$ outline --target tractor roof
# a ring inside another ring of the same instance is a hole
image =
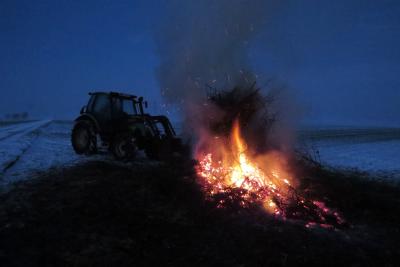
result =
[[[131,99],[136,99],[137,97],[138,96],[123,93],[115,92],[90,92],[89,95],[101,94],[105,94],[115,97],[117,97]]]

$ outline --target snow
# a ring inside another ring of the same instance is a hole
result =
[[[112,155],[102,153],[91,157],[75,154],[70,143],[70,136],[73,124],[72,122],[52,121],[45,120],[12,125],[5,127],[0,127],[0,185],[8,184],[17,181],[31,178],[33,173],[43,172],[56,167],[66,167],[91,160],[113,161]],[[361,129],[343,128],[341,129],[315,129],[302,132],[299,142],[300,149],[308,152],[317,160],[324,164],[334,167],[356,169],[373,173],[383,173],[400,179],[400,129]],[[134,164],[143,164],[139,162]]]
[[[14,162],[18,159],[18,157],[24,153],[30,146],[38,133],[38,129],[45,126],[51,122],[49,121],[36,121],[22,124],[18,124],[0,128],[0,175],[6,169]]]
[[[40,171],[44,171],[51,168],[59,166],[65,166],[80,160],[79,158],[73,151],[70,144],[70,132],[72,127],[72,123],[52,122],[47,124],[46,124],[36,130],[37,134],[33,138],[29,139],[29,148],[21,154],[19,158],[12,167],[5,171],[3,182],[11,182],[23,179],[31,173]]]
[[[304,133],[301,140],[302,148],[306,150],[317,160],[326,165],[338,168],[351,169],[355,169],[368,172],[372,174],[377,173],[396,178],[400,178],[400,129],[378,128],[360,129],[344,128],[342,129],[322,129],[311,131]]]
[[[0,128],[0,136],[6,137],[0,143],[0,186],[9,184],[14,182],[31,178],[35,173],[44,172],[53,168],[62,167],[67,167],[88,161],[105,161],[103,162],[115,161],[112,156],[101,148],[99,154],[89,156],[83,155],[77,155],[72,148],[70,140],[73,123],[72,121],[41,121],[36,123]],[[136,164],[143,164],[143,160],[139,154]]]

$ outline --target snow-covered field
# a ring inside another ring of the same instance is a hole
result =
[[[366,128],[362,129],[350,128],[338,128],[334,129],[316,129],[305,131],[301,134],[300,143],[301,147],[307,151],[314,159],[330,166],[348,169],[356,169],[372,173],[377,173],[394,178],[400,178],[400,129],[392,128]]]
[[[50,121],[37,121],[0,127],[0,184],[6,184],[16,181],[29,178],[32,173],[43,171],[60,166],[71,166],[79,162],[90,160],[113,160],[110,155],[99,155],[90,157],[75,155],[70,143],[70,137],[72,122]],[[301,133],[299,140],[299,147],[309,152],[309,154],[322,163],[335,167],[357,169],[374,173],[378,172],[396,178],[400,178],[400,129],[365,129],[342,128],[338,129],[312,129]]]
[[[5,170],[11,167],[18,158],[31,146],[32,140],[34,140],[38,134],[39,129],[49,124],[49,121],[37,121],[35,122],[26,123],[20,124],[11,125],[4,127],[0,128],[0,170]]]
[[[38,121],[28,123],[11,125],[6,127],[0,127],[0,186],[5,185],[21,180],[29,179],[33,174],[61,166],[66,167],[87,161],[114,161],[113,157],[102,148],[99,154],[88,156],[75,154],[70,142],[71,132],[73,125],[73,121]],[[142,164],[144,155],[139,155],[138,159],[134,164]]]
[[[32,172],[43,171],[60,165],[64,166],[73,164],[82,159],[73,152],[70,143],[70,134],[72,123],[68,122],[46,121],[38,121],[22,124],[18,124],[0,128],[0,183],[4,185],[11,182],[28,178]]]

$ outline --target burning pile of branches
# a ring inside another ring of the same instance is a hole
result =
[[[233,128],[234,121],[238,121],[240,125],[247,129],[243,133],[246,140],[257,140],[253,147],[257,147],[257,151],[259,152],[271,149],[272,142],[268,142],[268,137],[277,119],[276,111],[271,108],[275,98],[275,96],[271,93],[265,96],[261,94],[260,90],[256,87],[254,82],[250,87],[245,89],[238,87],[228,91],[219,91],[213,88],[209,91],[207,99],[208,103],[216,108],[220,116],[207,116],[208,131],[214,135],[229,137]]]
[[[270,214],[281,219],[292,219],[306,221],[306,227],[317,225],[324,227],[331,227],[340,225],[345,222],[337,212],[328,208],[323,202],[308,199],[295,189],[297,181],[291,171],[288,155],[275,148],[269,141],[268,137],[276,121],[276,113],[272,112],[271,107],[274,98],[270,96],[264,97],[253,85],[248,91],[237,88],[227,92],[215,92],[208,97],[208,105],[212,105],[219,112],[219,116],[211,116],[207,118],[208,123],[204,134],[200,138],[195,155],[199,162],[197,171],[204,189],[210,199],[216,202],[218,207],[223,207],[247,208],[255,205],[261,207]]]

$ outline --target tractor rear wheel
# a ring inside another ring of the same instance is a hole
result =
[[[71,136],[71,141],[74,151],[78,154],[91,154],[96,152],[97,148],[96,135],[93,127],[90,122],[84,121],[78,121],[74,126]]]

